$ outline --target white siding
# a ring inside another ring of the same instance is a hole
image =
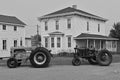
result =
[[[74,17],[74,22],[73,22],[75,29],[74,27],[75,34],[78,34],[77,30],[78,31],[80,31],[82,33],[89,33],[94,34],[105,35],[105,22],[100,21],[86,18],[81,17],[77,16]],[[89,22],[89,31],[87,31],[87,22]],[[100,32],[98,32],[98,24],[100,24]]]
[[[4,30],[3,31],[2,26],[0,23],[0,57],[6,57],[10,56],[10,48],[14,46],[14,40],[17,40],[17,45],[20,46],[20,40],[22,39],[23,46],[25,46],[25,31],[24,27],[21,27],[17,26],[17,31],[14,31],[14,26],[8,25],[6,25],[6,30]],[[3,45],[2,40],[7,40],[7,50],[3,50],[2,47]]]
[[[41,31],[42,41],[43,46],[45,43],[44,38],[45,36],[49,36],[49,33],[58,31],[64,33],[64,36],[62,36],[62,44],[60,49],[56,48],[52,49],[54,48],[50,48],[54,54],[59,52],[62,51],[67,51],[71,52],[74,51],[74,47],[76,46],[76,43],[74,39],[73,38],[81,34],[82,33],[89,33],[94,34],[105,35],[105,22],[100,21],[86,18],[78,16],[66,16],[68,17],[63,17],[55,18],[47,19],[45,20],[45,19],[40,22],[41,28],[40,27]],[[72,41],[71,46],[72,44],[71,48],[68,48],[68,44],[67,37],[70,36],[72,37]],[[68,29],[67,26],[67,19],[70,18],[71,18],[71,29]],[[56,30],[55,22],[57,18],[58,21],[59,19],[59,30]],[[48,31],[45,31],[45,21],[49,21],[48,22]],[[87,22],[89,22],[89,31],[87,31]],[[100,24],[100,32],[98,32],[98,24]],[[56,44],[56,38],[55,40],[55,46]]]

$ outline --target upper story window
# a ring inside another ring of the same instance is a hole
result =
[[[45,46],[47,49],[48,45],[48,38],[46,36],[45,41]]]
[[[67,19],[67,28],[70,29],[71,29],[71,19]]]
[[[100,24],[98,24],[98,32],[100,32]]]
[[[17,47],[17,40],[14,40],[14,47]]]
[[[60,21],[56,20],[56,30],[59,30],[59,22]]]
[[[87,22],[87,31],[89,31],[89,22]]]
[[[17,31],[17,26],[14,26],[14,31]]]
[[[6,25],[3,25],[3,30],[6,30]]]
[[[7,40],[3,40],[3,50],[6,50],[7,48]]]
[[[59,37],[57,37],[57,47],[60,48],[61,44],[61,38]]]
[[[48,29],[48,23],[49,22],[45,21],[45,31],[49,30]]]

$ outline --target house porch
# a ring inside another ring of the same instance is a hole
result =
[[[111,38],[106,36],[93,34],[81,33],[83,34],[81,34],[74,38],[76,42],[76,45],[80,48],[91,48],[92,47],[96,49],[97,50],[107,49],[107,50],[115,52],[117,51],[117,40],[119,40],[115,38]]]

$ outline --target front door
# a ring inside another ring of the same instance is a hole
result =
[[[56,36],[58,35],[54,36],[50,36],[50,49],[53,51],[51,52],[58,53],[62,47],[62,36]]]

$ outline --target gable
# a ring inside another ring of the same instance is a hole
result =
[[[6,23],[11,24],[22,25],[26,25],[26,24],[17,18],[13,16],[10,16],[0,15],[0,23]]]
[[[104,21],[106,21],[108,20],[99,16],[94,15],[90,13],[77,9],[71,7],[67,7],[67,8],[62,9],[49,14],[45,15],[41,17],[40,18],[40,19],[49,18],[56,17],[64,15],[77,15],[90,18],[96,19]]]

